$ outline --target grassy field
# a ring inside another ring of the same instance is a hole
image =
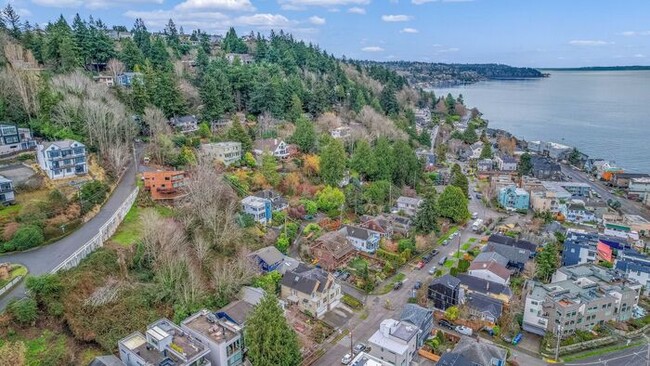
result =
[[[140,237],[142,229],[142,224],[140,218],[145,211],[154,210],[163,217],[171,217],[173,213],[171,208],[164,206],[157,206],[153,208],[143,208],[133,205],[125,217],[122,223],[118,228],[111,240],[123,246],[130,246],[137,242]]]

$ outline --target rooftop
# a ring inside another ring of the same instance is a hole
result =
[[[396,354],[403,355],[408,351],[408,344],[400,340],[396,340],[390,333],[390,330],[394,328],[399,322],[393,319],[386,319],[381,322],[380,328],[367,340],[370,344],[377,347],[384,348]]]
[[[475,270],[486,270],[491,272],[503,279],[506,280],[510,277],[511,272],[503,265],[493,261],[487,262],[477,262],[475,259],[472,263],[469,268],[470,271]]]
[[[391,333],[395,337],[400,339],[406,342],[410,341],[413,337],[417,335],[420,329],[415,325],[407,321],[400,321]]]
[[[348,364],[351,366],[390,366],[391,364],[376,357],[364,352],[361,352],[355,356],[353,360]]]
[[[262,198],[254,196],[248,196],[243,199],[242,199],[241,203],[244,205],[255,207],[264,207],[269,200]]]
[[[443,276],[436,278],[432,280],[431,285],[441,284],[442,285],[449,288],[456,288],[459,284],[460,286],[460,281],[459,279],[448,274],[443,275]]]
[[[227,320],[219,320],[216,315],[206,310],[202,310],[182,322],[183,325],[196,332],[203,335],[216,343],[228,342],[233,339],[241,335],[242,328],[238,325]]]

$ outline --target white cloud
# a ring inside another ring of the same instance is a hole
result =
[[[179,10],[188,10],[211,9],[227,10],[238,11],[254,11],[255,9],[249,0],[187,0],[181,3],[180,3],[173,8]]]
[[[364,8],[358,7],[352,7],[348,9],[348,13],[361,14],[361,15],[366,14],[366,10]]]
[[[451,53],[460,51],[460,49],[459,48],[451,47],[453,48],[440,49],[435,52],[437,53]]]
[[[637,58],[644,58],[647,57],[643,54],[635,54],[634,57]]]
[[[402,33],[419,33],[419,31],[417,29],[413,28],[405,28],[400,31]]]
[[[384,49],[378,46],[369,46],[367,47],[363,47],[361,50],[361,51],[366,52],[383,52],[384,50]]]
[[[406,15],[382,15],[381,19],[386,22],[405,22],[410,20],[414,17]]]
[[[646,30],[648,31],[627,31],[619,33],[621,34],[621,35],[630,37],[635,36],[646,36],[650,35],[650,30]]]
[[[282,9],[287,10],[303,10],[309,7],[315,6],[316,7],[322,7],[331,8],[339,6],[344,6],[365,5],[369,4],[371,0],[279,0],[279,5],[280,3]]]
[[[315,16],[313,16],[309,18],[310,23],[314,24],[315,25],[323,25],[326,23],[326,19],[321,17]]]
[[[85,8],[96,9],[113,7],[121,5],[146,4],[162,4],[164,0],[32,0],[33,3],[41,6],[61,8],[75,8],[84,6]]]
[[[568,44],[575,46],[601,46],[610,44],[610,42],[608,42],[601,40],[572,40]]]

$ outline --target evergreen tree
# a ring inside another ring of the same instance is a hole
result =
[[[303,110],[302,102],[301,100],[297,94],[293,94],[291,98],[291,106],[288,113],[287,119],[292,122],[296,123],[301,116],[302,118]]]
[[[267,292],[258,305],[257,304],[249,317],[244,332],[244,339],[248,349],[247,357],[249,358],[253,366],[296,366],[300,364],[301,360],[300,345],[296,333],[288,324],[276,297],[272,292]]]
[[[333,139],[326,145],[321,154],[321,162],[320,166],[321,170],[320,174],[324,182],[325,183],[332,186],[337,186],[343,177],[345,172],[346,160],[346,154],[342,143],[338,140]]]
[[[63,16],[60,16],[57,22],[48,24],[46,28],[46,34],[44,42],[43,54],[43,58],[46,62],[54,67],[57,71],[66,72],[71,70],[81,65],[81,60],[79,56],[79,52],[74,39],[72,30]]]
[[[252,151],[252,140],[250,136],[246,131],[240,122],[239,119],[235,118],[232,123],[226,134],[226,138],[231,141],[240,142],[242,145],[242,151],[243,153]]]
[[[178,31],[174,22],[171,18],[169,20],[164,31],[167,40],[167,44],[178,54],[181,45],[180,43],[180,39]]]
[[[2,11],[1,17],[3,26],[7,28],[12,36],[17,39],[20,39],[21,33],[21,26],[20,17],[16,11],[15,11],[12,6],[9,2]]]
[[[548,243],[542,250],[535,258],[536,266],[536,271],[535,275],[540,281],[544,282],[548,282],[553,274],[559,266],[559,257],[558,248],[555,243]]]
[[[459,165],[455,163],[452,168],[450,185],[457,187],[464,193],[467,198],[469,198],[469,182],[467,177],[463,174]]]
[[[280,182],[280,175],[277,170],[278,170],[278,166],[275,158],[272,154],[265,153],[262,157],[262,163],[261,170],[263,175],[267,182],[273,186],[277,186]]]
[[[126,38],[121,41],[121,51],[118,57],[124,63],[126,70],[135,70],[136,65],[144,66],[144,55],[132,39]]]
[[[140,77],[138,77],[133,79],[131,87],[132,92],[130,100],[131,106],[135,113],[139,115],[143,115],[144,111],[148,104],[149,100],[145,85],[143,79]]]
[[[457,223],[460,223],[470,218],[470,215],[468,207],[468,199],[460,188],[453,186],[447,186],[440,195],[437,206],[439,211],[440,216],[448,218]]]
[[[520,160],[518,164],[517,169],[519,176],[523,176],[532,174],[533,168],[531,156],[528,152],[525,152],[520,158]]]
[[[420,207],[415,218],[414,224],[417,231],[421,233],[427,234],[433,231],[436,227],[437,222],[438,210],[436,200],[435,193],[432,192],[425,196],[424,201]]]
[[[78,13],[74,16],[72,28],[75,41],[76,45],[79,50],[80,56],[85,64],[86,64],[91,57],[92,47],[92,42],[87,24],[84,20],[83,21]]]
[[[226,34],[224,38],[222,43],[222,47],[226,53],[238,53],[243,54],[248,52],[248,48],[244,41],[237,36],[236,32],[232,26]]]
[[[480,158],[481,159],[489,159],[493,158],[493,154],[492,147],[490,143],[484,143],[481,151]]]
[[[380,100],[380,104],[383,111],[388,115],[397,115],[399,112],[399,104],[396,97],[396,93],[395,86],[391,83],[387,84],[381,92]]]
[[[221,66],[213,61],[206,71],[199,89],[200,95],[204,105],[203,112],[204,119],[210,121],[215,121],[221,118],[224,113],[230,112],[235,108],[229,81]]]
[[[421,133],[418,136],[418,142],[422,145],[429,148],[432,146],[431,136],[430,132],[426,129],[422,129]]]
[[[438,163],[442,163],[446,161],[447,145],[443,143],[440,143],[436,145],[436,158]]]
[[[164,40],[159,37],[154,39],[153,43],[151,45],[148,57],[154,67],[159,70],[173,71],[173,67],[171,63],[169,54],[166,47]]]
[[[374,154],[377,167],[377,171],[376,175],[375,180],[382,180],[393,181],[393,172],[395,163],[392,148],[389,141],[385,137],[381,137],[377,139],[374,149]]]
[[[151,45],[150,33],[148,31],[142,19],[138,18],[135,22],[132,30],[133,36],[133,40],[137,46],[141,51],[144,55],[148,55],[150,51]]]
[[[393,144],[393,161],[400,163],[395,163],[393,169],[393,181],[396,185],[401,186],[405,184],[415,187],[421,173],[422,169],[420,161],[413,150],[405,140],[399,140]]]
[[[316,150],[316,133],[312,122],[302,117],[297,120],[296,124],[296,128],[291,138],[291,142],[295,144],[299,147],[302,152],[306,153],[310,153]]]
[[[472,144],[476,143],[478,140],[478,136],[476,132],[475,128],[473,124],[469,124],[468,126],[463,133],[462,138],[462,139],[465,143]]]
[[[445,100],[445,105],[449,114],[455,114],[455,107],[456,101],[453,97],[451,93],[448,93],[448,94]]]
[[[89,25],[89,32],[91,43],[90,56],[94,63],[105,63],[112,58],[116,56],[116,53],[114,47],[114,43],[107,34],[107,30],[102,21],[99,19],[93,23],[92,19]]]
[[[364,178],[367,179],[374,176],[377,172],[377,162],[369,143],[365,140],[361,139],[356,142],[354,150],[351,157],[351,167]]]

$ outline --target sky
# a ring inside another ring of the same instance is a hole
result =
[[[197,28],[212,33],[223,34],[231,25],[242,35],[252,31],[266,34],[272,29],[290,31],[296,38],[315,43],[339,57],[385,61],[400,60],[455,63],[501,63],[516,66],[543,67],[564,67],[630,65],[650,65],[650,1],[646,0],[9,0],[25,20],[42,25],[55,20],[60,13],[70,21],[78,12],[84,19],[91,15],[110,25],[126,25],[130,30],[136,18],[142,18],[150,31],[162,30],[170,17],[188,33]]]

